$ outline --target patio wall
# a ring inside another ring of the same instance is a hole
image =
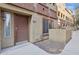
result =
[[[71,38],[71,30],[59,29],[49,29],[49,40],[51,40],[57,42],[67,43]]]

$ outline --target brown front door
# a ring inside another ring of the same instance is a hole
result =
[[[14,17],[14,25],[15,37],[15,43],[18,42],[19,42],[23,41],[28,40],[28,17],[26,16],[21,15],[17,14],[15,14]]]

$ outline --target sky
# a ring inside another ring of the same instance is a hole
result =
[[[73,11],[73,14],[75,14],[75,11],[76,7],[79,7],[79,3],[66,3],[66,8],[67,8]]]

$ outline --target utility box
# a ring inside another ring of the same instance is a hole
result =
[[[71,30],[63,29],[49,29],[49,40],[51,40],[57,42],[67,43],[71,38],[72,33]]]

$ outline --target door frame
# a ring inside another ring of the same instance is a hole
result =
[[[18,13],[13,13],[13,15],[18,14],[23,16],[27,16],[28,17],[28,21],[26,18],[27,22],[28,25],[27,28],[28,32],[27,30],[28,39],[27,42],[31,41],[29,40],[30,36],[29,34],[30,32],[29,33],[30,26],[31,16],[26,15],[24,14],[25,15]],[[15,35],[15,24],[14,27],[14,45],[17,45],[17,43],[22,43],[20,42],[16,42],[15,37],[16,33]],[[23,40],[22,42],[24,42]],[[14,18],[14,17],[13,16],[13,18]],[[25,39],[25,41],[26,41],[26,40]]]

